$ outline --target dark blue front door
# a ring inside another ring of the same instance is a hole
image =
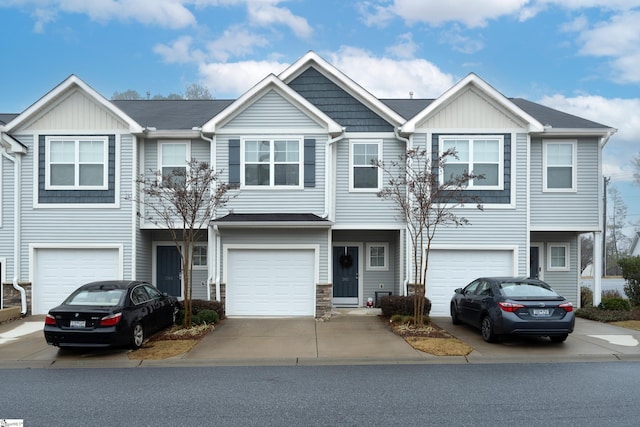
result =
[[[351,246],[333,247],[333,296],[334,304],[353,305],[358,305],[358,273],[359,269],[358,258],[358,247]]]
[[[539,256],[539,247],[533,245],[530,249],[530,273],[529,277],[538,279],[539,277],[540,266],[539,261],[540,261]]]
[[[159,290],[173,296],[181,297],[181,279],[180,275],[181,267],[181,258],[176,246],[157,246],[156,265],[156,282]]]

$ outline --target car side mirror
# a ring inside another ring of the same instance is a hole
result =
[[[462,288],[458,288],[453,291],[457,294],[462,294]]]

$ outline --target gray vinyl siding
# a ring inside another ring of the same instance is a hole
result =
[[[256,129],[269,130],[276,133],[283,129],[289,128],[306,129],[321,128],[318,124],[308,116],[275,91],[271,90],[240,113],[223,126],[226,130],[233,129]]]
[[[0,258],[4,258],[4,265],[2,266],[6,275],[5,280],[10,281],[14,276],[14,246],[13,248],[15,226],[14,209],[15,205],[14,203],[15,167],[14,163],[2,156],[0,150],[0,248]]]
[[[336,224],[343,225],[350,224],[354,226],[365,224],[396,224],[403,217],[393,202],[378,197],[376,191],[368,192],[349,192],[350,154],[350,140],[346,139],[335,144],[336,156],[335,178],[336,182],[335,219]],[[394,139],[383,139],[382,160],[386,162],[398,161],[405,152],[405,144]],[[382,175],[382,183],[388,181],[388,177]]]
[[[303,139],[315,139],[315,186],[302,188],[290,189],[273,188],[251,189],[243,188],[230,190],[229,194],[231,197],[226,209],[220,209],[219,216],[223,215],[232,210],[236,213],[309,213],[320,215],[324,214],[325,186],[325,150],[327,139],[327,134],[312,134],[308,135],[302,135]],[[216,170],[220,172],[222,182],[229,182],[229,139],[240,139],[240,135],[233,136],[219,136],[216,143],[217,151],[217,159]]]
[[[531,147],[531,227],[535,229],[543,229],[547,227],[556,230],[566,227],[566,229],[587,231],[596,230],[599,224],[598,199],[598,189],[600,176],[598,171],[599,145],[597,138],[577,138],[577,192],[543,192],[543,140],[539,138],[532,138]]]
[[[319,249],[319,283],[331,283],[328,272],[328,231],[325,229],[276,229],[226,229],[222,228],[220,231],[222,257],[221,255],[220,275],[221,279],[225,277],[224,266],[224,253],[226,245],[244,245],[248,247],[255,245],[318,245]]]
[[[516,134],[513,139],[512,148],[515,152],[515,168],[512,167],[511,182],[515,187],[515,203],[511,206],[506,205],[502,207],[483,206],[484,210],[478,210],[475,205],[455,209],[455,215],[468,219],[470,224],[460,227],[451,226],[445,227],[441,226],[437,229],[433,245],[437,246],[456,247],[462,249],[485,249],[489,250],[493,247],[499,249],[516,247],[517,265],[517,271],[519,275],[528,275],[527,266],[527,253],[528,237],[526,200],[527,182],[527,134]]]
[[[102,245],[106,244],[123,245],[123,278],[130,278],[132,273],[132,248],[131,244],[132,216],[132,203],[123,196],[130,193],[132,180],[133,138],[129,135],[122,135],[120,142],[120,152],[116,154],[116,162],[119,162],[120,174],[117,178],[119,186],[119,207],[91,208],[80,206],[69,208],[46,207],[34,208],[34,194],[37,194],[37,185],[34,181],[34,158],[37,151],[32,136],[19,137],[19,140],[29,148],[28,154],[23,158],[22,192],[21,243],[21,279],[26,280],[29,276],[29,264],[31,263],[29,249],[29,244],[64,245],[69,247],[85,245]]]
[[[569,299],[577,308],[579,301],[579,289],[580,277],[578,251],[579,234],[575,233],[532,233],[532,241],[538,243],[542,244],[542,256],[540,260],[540,266],[542,269],[542,279],[553,287],[555,291]],[[548,243],[569,243],[569,271],[550,271],[548,268]]]

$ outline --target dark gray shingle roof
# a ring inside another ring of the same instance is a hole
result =
[[[20,114],[0,113],[0,125],[4,125],[8,123]]]
[[[195,127],[200,127],[216,115],[233,102],[233,100],[115,100],[111,102],[128,115],[140,125],[144,127],[155,127],[156,129],[167,130],[173,129],[178,130],[191,129]]]

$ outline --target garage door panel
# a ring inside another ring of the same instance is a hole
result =
[[[33,307],[34,314],[45,314],[50,309],[61,303],[68,295],[80,286],[91,281],[119,279],[119,251],[115,249],[91,249],[87,248],[77,249],[42,248],[35,251],[35,265]]]
[[[502,276],[513,276],[513,251],[507,250],[437,250],[433,249],[430,254],[429,261],[429,268],[427,272],[427,296],[432,303],[431,316],[449,316],[449,305],[455,289],[465,286],[477,277]]]
[[[234,249],[228,251],[228,268],[226,296],[226,312],[230,315],[261,316],[308,316],[314,314],[315,282],[314,278],[315,266],[315,255],[313,250],[264,250]]]

